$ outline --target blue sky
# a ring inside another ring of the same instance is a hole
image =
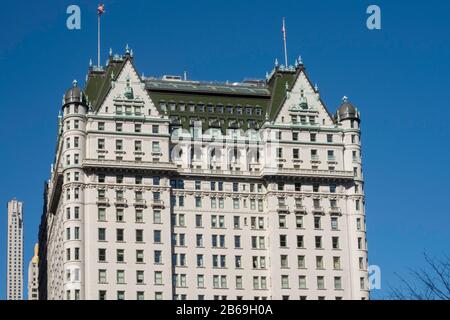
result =
[[[127,43],[134,49],[136,67],[146,75],[181,74],[187,69],[190,78],[197,80],[238,81],[244,78],[263,78],[266,71],[270,71],[276,58],[283,60],[281,25],[282,16],[286,17],[290,61],[301,54],[312,81],[318,83],[327,106],[333,114],[345,94],[359,107],[362,115],[364,168],[366,181],[366,205],[370,263],[381,266],[383,289],[373,293],[376,298],[386,297],[390,285],[399,285],[395,273],[406,274],[409,267],[423,267],[423,251],[439,256],[448,253],[450,240],[450,208],[448,203],[450,116],[450,21],[448,17],[450,2],[437,0],[421,1],[378,1],[374,2],[349,0],[331,1],[208,1],[105,1],[107,11],[103,18],[103,62],[110,47],[122,54]],[[43,183],[48,178],[55,147],[57,118],[62,96],[73,80],[84,81],[90,58],[96,60],[96,3],[92,1],[10,1],[3,3],[0,13],[0,117],[2,121],[0,128],[0,166],[3,170],[0,181],[0,300],[6,296],[6,203],[14,196],[25,202],[25,271],[32,253],[42,209]],[[366,28],[366,8],[371,4],[380,5],[382,12],[382,31],[371,31]],[[71,4],[79,4],[82,12],[82,30],[70,31],[66,28],[66,7]]]

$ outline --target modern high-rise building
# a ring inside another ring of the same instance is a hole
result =
[[[159,79],[140,76],[135,66],[132,52],[127,48],[125,55],[111,55],[106,67],[90,67],[83,91],[75,81],[63,98],[55,158],[50,178],[46,186],[45,206],[40,229],[40,268],[45,268],[45,281],[39,280],[43,299],[369,299],[367,254],[361,148],[360,114],[346,97],[333,116],[326,107],[316,86],[310,81],[302,61],[298,59],[294,66],[276,65],[264,80],[249,80],[239,83],[224,83],[193,81],[177,76],[165,76]]]
[[[38,244],[36,244],[34,248],[34,255],[32,258],[29,263],[28,270],[28,300],[39,300],[38,285],[39,285],[38,278],[39,273],[38,266],[39,262],[38,249]]]
[[[23,300],[23,203],[14,199],[8,202],[8,237],[7,260],[7,300]]]

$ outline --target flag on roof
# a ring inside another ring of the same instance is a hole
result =
[[[105,8],[104,4],[99,4],[98,9],[98,15],[100,16],[105,12]]]

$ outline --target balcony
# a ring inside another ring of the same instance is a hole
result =
[[[98,197],[96,203],[97,205],[102,206],[109,206],[109,199],[105,197]]]
[[[318,215],[324,215],[325,213],[324,214],[324,209],[322,207],[318,206],[314,206],[312,210],[313,214]]]
[[[302,205],[300,204],[296,204],[294,211],[295,214],[307,214],[306,208]]]
[[[348,180],[354,180],[353,171],[322,170],[303,169],[279,168],[263,168],[261,175],[264,176],[286,176],[305,177],[309,177],[332,178],[338,178]]]
[[[115,202],[115,206],[118,207],[126,207],[127,205],[127,200],[124,198],[116,198]]]
[[[287,205],[283,203],[279,203],[277,208],[277,212],[280,213],[289,213],[289,209]]]
[[[151,204],[153,208],[164,208],[164,203],[163,201],[158,199],[159,200],[153,199],[152,202],[152,204]]]
[[[147,207],[146,202],[146,200],[139,198],[140,199],[135,199],[134,202],[134,207],[139,208],[145,208]]]
[[[329,211],[330,215],[334,215],[341,216],[342,214],[341,209],[337,207],[331,207]]]

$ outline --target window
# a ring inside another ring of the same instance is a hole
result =
[[[160,224],[162,220],[161,219],[161,211],[157,210],[154,210],[153,213],[153,223],[156,224]]]
[[[160,143],[157,141],[153,141],[152,144],[152,152],[155,153],[160,153]]]
[[[334,151],[332,150],[328,150],[327,153],[328,161],[333,161],[335,160]]]
[[[293,159],[298,159],[300,158],[300,154],[299,149],[295,148],[293,150]]]
[[[116,229],[116,241],[122,242],[123,240],[124,242],[124,229]]]
[[[314,228],[317,229],[321,229],[321,217],[319,216],[314,216]]]
[[[312,142],[316,142],[316,134],[315,133],[311,133],[310,136],[310,141]]]
[[[336,217],[331,217],[331,229],[334,231],[338,230],[338,218]]]
[[[161,264],[162,262],[162,252],[159,250],[155,250],[154,253],[154,263],[157,264]]]
[[[335,290],[341,290],[342,288],[342,282],[341,277],[334,277],[334,286]]]
[[[102,269],[98,270],[98,279],[99,283],[103,283],[103,284],[107,282],[107,276],[106,271],[107,270]]]
[[[136,283],[139,284],[143,284],[144,282],[144,271],[139,270],[137,271],[136,272]]]
[[[202,215],[197,214],[195,217],[196,225],[196,227],[202,227]]]
[[[281,267],[282,268],[288,268],[288,256],[286,255],[281,255],[280,257],[281,263],[280,261]]]
[[[122,209],[117,209],[116,212],[116,221],[119,222],[123,222],[124,220],[124,210]]]
[[[361,231],[361,218],[357,218],[356,220],[357,228],[358,231]]]
[[[327,134],[327,142],[329,143],[333,143],[333,135],[331,134]]]
[[[325,289],[324,277],[322,276],[318,276],[317,279],[317,289],[321,290]]]
[[[296,215],[296,227],[300,229],[303,228],[303,216],[301,215]]]
[[[332,248],[335,249],[339,249],[339,237],[332,237]]]
[[[315,236],[315,248],[317,249],[321,249],[322,247],[322,237],[320,236]]]
[[[202,200],[200,196],[196,196],[195,199],[195,204],[196,208],[201,208],[202,206],[202,201],[200,200]]]
[[[142,141],[135,141],[135,152],[141,152],[142,150]]]
[[[159,230],[154,230],[154,243],[161,243],[161,231]]]
[[[239,236],[234,236],[234,240],[235,248],[240,248],[241,246],[241,237]]]
[[[136,262],[139,263],[143,263],[144,261],[144,251],[142,250],[136,250]]]
[[[105,122],[98,122],[98,131],[104,131],[105,129]]]
[[[135,222],[138,223],[142,223],[144,221],[143,216],[143,211],[139,209],[138,208],[135,212]]]
[[[281,285],[282,289],[289,289],[289,276],[287,275],[282,275],[281,278]]]
[[[98,249],[98,261],[101,262],[105,262],[106,260],[106,249]]]
[[[303,235],[297,235],[297,247],[300,248],[304,248],[304,239]]]
[[[124,249],[117,249],[116,252],[116,261],[119,262],[124,262],[125,258],[124,253],[125,255]]]
[[[123,141],[121,140],[116,140],[116,149],[117,151],[121,151],[123,148]]]
[[[341,262],[340,257],[333,257],[333,269],[338,270],[342,269],[341,268]]]
[[[303,255],[298,255],[297,258],[297,264],[298,268],[305,268],[305,256]]]
[[[117,270],[116,279],[118,284],[124,284],[125,282],[125,271],[123,270]]]
[[[142,131],[142,125],[140,124],[136,124],[135,123],[134,128],[135,133],[141,133]]]
[[[137,229],[136,232],[136,242],[143,242],[143,230],[139,229]]]
[[[298,141],[299,139],[299,133],[297,132],[293,132],[292,135],[292,140],[294,141]]]
[[[98,231],[98,240],[101,241],[106,241],[106,229],[104,228],[99,228]]]
[[[159,126],[157,125],[152,125],[152,134],[158,134],[159,132]]]
[[[324,267],[323,261],[323,257],[321,256],[316,256],[316,269],[323,269]]]
[[[286,216],[284,215],[279,215],[279,228],[286,228]]]
[[[280,242],[280,247],[284,248],[287,247],[287,235],[281,235],[279,236]]]

